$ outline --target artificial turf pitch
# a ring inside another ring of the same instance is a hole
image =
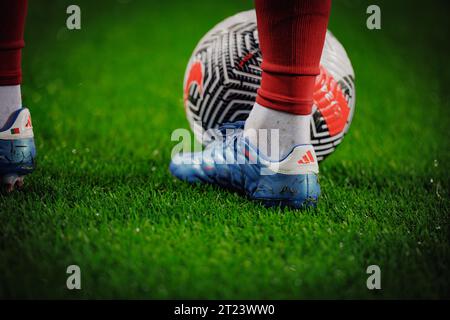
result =
[[[347,49],[356,73],[357,101],[353,124],[342,145],[320,166],[322,195],[317,209],[304,211],[267,209],[236,194],[213,186],[192,186],[174,179],[168,171],[174,128],[188,128],[182,104],[182,80],[187,60],[200,37],[220,20],[253,6],[250,1],[77,1],[82,11],[82,30],[69,32],[65,27],[66,8],[71,2],[30,0],[24,56],[24,103],[31,108],[39,157],[37,171],[27,179],[25,190],[10,195],[0,194],[0,298],[419,298],[449,298],[450,275],[449,218],[449,84],[447,3],[443,1],[418,2],[402,1],[377,1],[382,10],[382,30],[371,31],[366,28],[366,9],[371,1],[334,1],[330,28]],[[66,267],[72,264],[80,265],[82,290],[69,291],[66,287]],[[371,264],[380,265],[382,290],[368,291],[366,268]]]

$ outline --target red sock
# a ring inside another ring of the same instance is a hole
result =
[[[260,45],[263,59],[262,68],[262,82],[257,97],[257,103],[265,107],[277,110],[300,115],[307,115],[311,113],[313,98],[313,90],[316,76],[320,73],[319,68],[331,6],[331,0],[255,0]]]
[[[22,81],[21,58],[21,51],[24,46],[24,34],[25,20],[27,9],[27,0],[0,0],[0,86],[18,85]]]

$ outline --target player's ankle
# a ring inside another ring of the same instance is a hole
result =
[[[310,121],[311,115],[298,115],[266,108],[256,102],[245,124],[244,135],[254,145],[259,149],[268,150],[267,155],[273,160],[278,160],[283,158],[289,154],[296,145],[306,145],[311,144],[310,133]]]
[[[0,86],[0,130],[6,124],[9,118],[14,112],[22,107],[21,93],[21,89],[20,85],[15,85],[11,86]]]

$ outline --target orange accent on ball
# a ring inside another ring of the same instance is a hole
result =
[[[202,94],[203,88],[203,65],[201,61],[197,61],[193,63],[190,67],[184,90],[184,103],[186,107],[186,102],[188,98],[191,85],[195,83],[198,85],[199,89],[199,93]]]
[[[336,135],[340,133],[344,130],[350,111],[348,104],[341,87],[339,83],[321,66],[320,70],[320,74],[316,79],[314,94],[314,103],[318,108],[324,118],[327,125],[330,136]]]

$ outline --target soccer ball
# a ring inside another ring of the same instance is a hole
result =
[[[256,98],[256,92],[260,85],[262,56],[259,48],[258,35],[255,10],[250,10],[235,15],[218,24],[202,38],[192,54],[185,73],[184,82],[184,104],[187,117],[195,136],[198,141],[204,141],[204,134],[209,129],[214,129],[224,123],[244,120],[248,117]],[[316,78],[314,97],[313,114],[311,118],[311,139],[319,161],[330,155],[341,142],[351,123],[355,106],[355,93],[354,72],[350,61],[343,47],[330,31],[327,31],[323,53],[321,58],[320,75]]]

